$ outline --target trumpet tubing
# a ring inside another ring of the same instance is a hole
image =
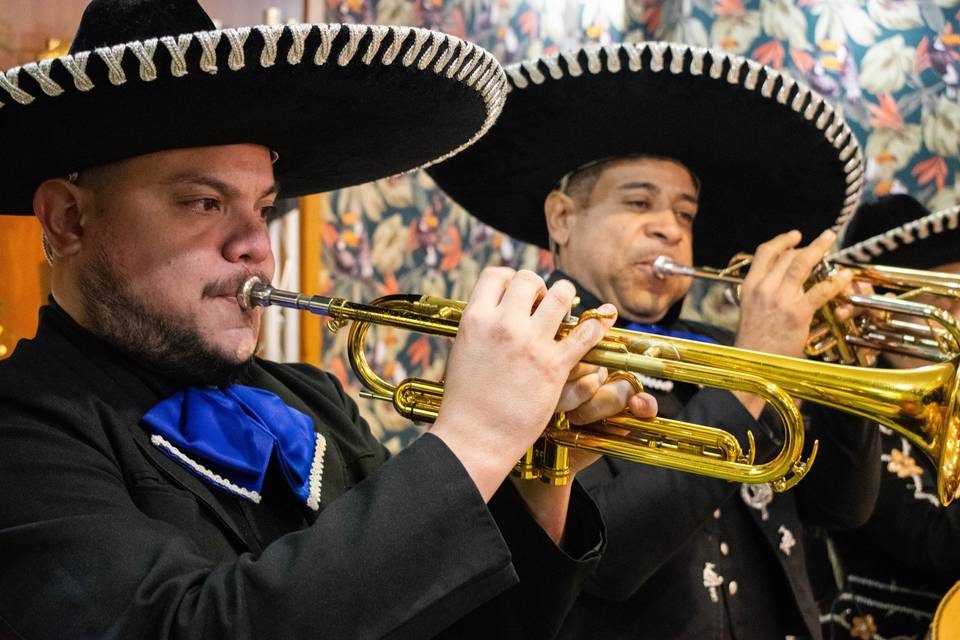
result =
[[[738,482],[771,483],[775,490],[786,490],[804,477],[817,451],[815,442],[809,460],[803,461],[804,425],[792,396],[872,419],[904,434],[938,463],[938,487],[942,503],[948,504],[956,494],[960,478],[960,422],[957,417],[957,360],[908,371],[879,371],[765,354],[733,348],[612,328],[582,360],[587,363],[660,378],[758,394],[772,406],[784,424],[784,442],[776,456],[767,462],[755,463],[751,436],[745,453],[736,437],[718,428],[662,418],[641,420],[624,413],[587,427],[573,427],[563,414],[555,415],[540,441],[518,464],[517,473],[523,477],[535,477],[552,484],[564,484],[569,474],[568,451],[577,448],[638,462]],[[443,383],[412,378],[395,385],[379,377],[367,361],[364,346],[369,329],[374,323],[447,338],[455,337],[465,303],[427,296],[401,295],[389,296],[365,305],[334,298],[278,290],[252,277],[237,296],[242,307],[278,305],[330,316],[333,330],[352,320],[347,349],[352,367],[366,389],[361,395],[392,402],[397,411],[408,418],[432,422],[437,417],[443,392]],[[562,324],[556,336],[561,339],[577,325],[573,322]]]

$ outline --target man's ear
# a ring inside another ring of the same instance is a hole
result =
[[[73,255],[79,252],[83,235],[83,226],[85,221],[80,211],[80,192],[78,187],[67,180],[58,178],[44,181],[34,193],[33,209],[42,227],[51,252],[55,258]]]
[[[570,196],[558,190],[553,190],[547,196],[544,203],[544,211],[550,239],[559,247],[563,247],[568,243],[578,210],[576,204]]]

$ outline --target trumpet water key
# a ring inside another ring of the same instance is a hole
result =
[[[960,430],[955,403],[957,380],[956,361],[909,371],[876,371],[767,354],[612,328],[582,361],[606,367],[614,374],[619,371],[757,394],[769,403],[783,423],[783,446],[771,460],[755,463],[752,434],[745,452],[736,437],[720,428],[660,418],[641,420],[625,413],[586,427],[572,426],[561,413],[553,417],[538,445],[521,460],[516,471],[522,477],[538,477],[547,483],[564,484],[569,476],[568,449],[577,448],[638,462],[738,482],[771,484],[775,490],[784,490],[796,484],[807,472],[817,449],[814,442],[809,459],[803,460],[804,425],[791,395],[866,417],[906,433],[938,462],[940,498],[945,504],[952,500],[960,480],[958,437]],[[364,346],[371,325],[389,326],[447,338],[455,337],[465,303],[430,296],[394,295],[364,305],[326,296],[310,296],[275,289],[253,277],[245,283],[237,296],[243,308],[276,305],[304,310],[330,317],[334,331],[352,320],[347,348],[351,364],[369,397],[391,401],[398,412],[410,419],[433,421],[437,416],[443,391],[443,382],[411,378],[394,385],[377,375],[367,361]],[[556,338],[563,339],[579,320],[574,319],[560,326]]]

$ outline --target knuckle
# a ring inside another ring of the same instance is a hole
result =
[[[502,266],[489,266],[484,268],[481,273],[481,277],[512,277],[515,272],[513,268]]]
[[[575,288],[569,281],[561,280],[554,284],[550,289],[550,294],[554,296],[561,304],[568,306],[571,304],[575,295]]]

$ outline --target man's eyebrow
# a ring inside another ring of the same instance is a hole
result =
[[[661,190],[656,184],[647,182],[628,182],[619,186],[618,189],[625,191],[635,189],[644,189],[659,193]],[[699,202],[697,196],[687,193],[683,193],[678,196],[681,200],[687,201],[698,206]]]
[[[163,182],[168,185],[179,184],[191,184],[207,186],[216,190],[229,197],[236,197],[240,195],[240,190],[233,186],[217,178],[206,174],[194,173],[180,173],[172,176]],[[260,198],[279,192],[279,182],[274,182],[271,186],[264,191]]]
[[[656,185],[652,183],[646,182],[629,182],[619,186],[618,189],[620,190],[643,189],[651,190],[655,192],[659,192],[660,188]]]
[[[280,189],[279,182],[275,181],[269,188],[264,191],[260,198],[263,198],[269,195],[273,195],[278,193]]]

